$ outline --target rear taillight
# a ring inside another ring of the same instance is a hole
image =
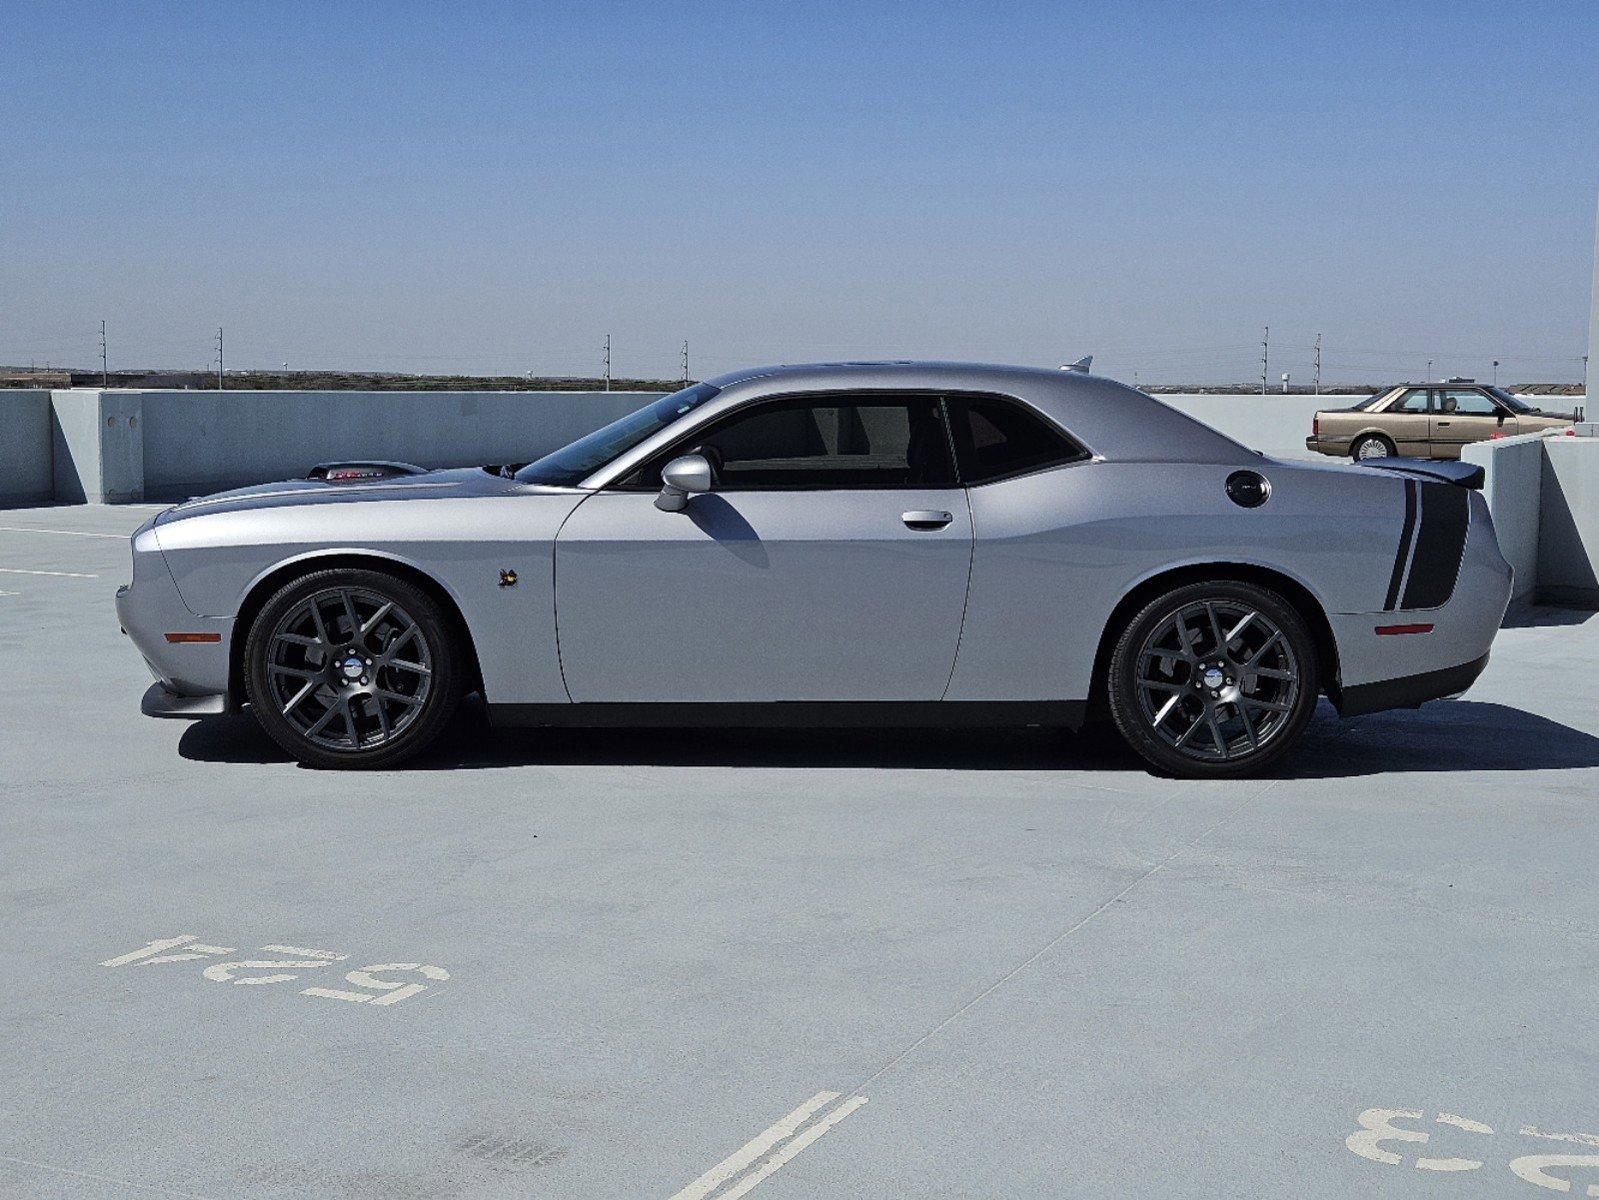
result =
[[[1319,436],[1319,414],[1314,416],[1313,417],[1313,436]]]

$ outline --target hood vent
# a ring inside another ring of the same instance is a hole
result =
[[[312,468],[307,478],[332,484],[365,483],[377,482],[394,478],[425,474],[426,468],[404,462],[352,460],[320,464]]]

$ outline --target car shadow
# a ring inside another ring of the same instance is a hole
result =
[[[465,704],[432,749],[397,769],[405,772],[488,769],[541,765],[809,768],[903,768],[966,770],[1144,771],[1144,765],[1108,727],[1092,726],[1075,734],[1052,728],[981,730],[909,729],[614,729],[493,729],[480,702]],[[1323,701],[1298,751],[1269,776],[1286,779],[1352,778],[1402,772],[1518,771],[1599,767],[1599,737],[1541,716],[1494,702],[1436,701],[1418,710],[1399,710],[1342,721]],[[190,725],[179,740],[179,754],[192,761],[245,764],[290,761],[247,714],[204,718]]]

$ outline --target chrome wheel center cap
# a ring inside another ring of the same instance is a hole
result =
[[[1202,682],[1207,689],[1215,690],[1221,688],[1225,681],[1225,677],[1220,667],[1212,666],[1203,671]]]
[[[352,655],[344,659],[339,665],[340,672],[346,681],[353,682],[359,679],[365,673],[365,666],[363,662]]]

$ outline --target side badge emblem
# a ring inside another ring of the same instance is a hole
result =
[[[499,587],[511,587],[516,585],[518,578],[516,571],[513,569],[501,569],[499,573]]]

